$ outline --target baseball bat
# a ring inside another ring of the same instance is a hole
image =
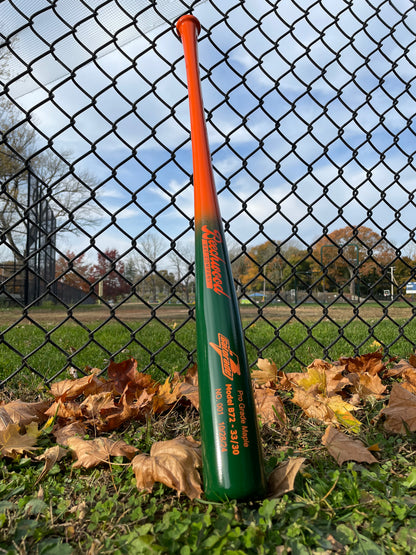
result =
[[[207,499],[219,501],[230,499],[249,499],[263,496],[266,490],[263,458],[251,380],[237,298],[219,207],[213,173],[203,106],[198,58],[197,37],[200,31],[200,24],[197,18],[191,15],[184,15],[177,21],[176,28],[183,46],[188,87],[192,150],[195,218],[195,260],[197,348],[204,491]]]

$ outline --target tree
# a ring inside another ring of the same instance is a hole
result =
[[[314,246],[313,252],[315,261],[314,266],[319,269],[326,269],[329,280],[328,287],[333,288],[349,286],[350,294],[354,295],[356,278],[358,271],[361,278],[373,282],[395,258],[395,249],[376,232],[365,226],[354,228],[350,226],[336,230],[321,238]]]
[[[192,271],[192,267],[195,259],[194,244],[190,242],[185,243],[181,242],[176,246],[176,249],[170,251],[169,256],[170,266],[173,272],[173,277],[178,289],[182,290],[185,296],[185,300],[188,304],[190,301],[190,295],[194,281],[194,275]]]
[[[89,292],[92,279],[92,265],[85,260],[85,254],[77,255],[75,252],[68,250],[56,260],[55,275],[59,282],[75,288],[82,291]]]
[[[264,243],[253,247],[248,252],[246,270],[241,281],[245,284],[249,284],[254,290],[269,289],[277,290],[280,287],[283,280],[283,272],[287,264],[284,254],[284,250],[281,246],[279,241],[275,242],[269,240]]]
[[[0,145],[0,180],[2,192],[0,199],[0,227],[3,239],[3,244],[7,246],[9,252],[3,253],[3,257],[9,257],[12,250],[15,259],[22,262],[27,254],[26,249],[28,194],[28,179],[29,173],[38,178],[41,184],[41,195],[49,205],[58,223],[60,233],[65,232],[81,233],[85,229],[94,225],[94,219],[101,211],[96,203],[88,200],[90,189],[96,186],[95,177],[85,170],[75,171],[70,162],[71,155],[69,151],[57,153],[51,148],[45,145],[45,140],[37,130],[35,118],[30,119],[4,96],[0,101],[0,127],[2,134]],[[2,82],[7,82],[7,54],[0,55],[0,77]]]
[[[149,233],[140,240],[138,248],[138,252],[135,258],[137,266],[139,270],[138,285],[142,297],[150,300],[150,302],[157,303],[158,292],[162,283],[166,283],[157,270],[157,263],[160,258],[164,248],[164,241],[161,236],[154,233]]]
[[[312,260],[307,250],[303,249],[296,245],[290,243],[285,250],[284,256],[287,261],[287,264],[284,269],[283,276],[286,281],[287,279],[286,286],[289,289],[304,289],[310,286],[313,281]]]
[[[131,286],[124,276],[124,264],[120,259],[120,255],[116,249],[107,249],[97,254],[97,263],[92,267],[91,276],[91,280],[96,283],[102,282],[102,291],[99,285],[94,286],[97,294],[102,293],[103,298],[115,300],[119,296],[127,294],[131,290]]]

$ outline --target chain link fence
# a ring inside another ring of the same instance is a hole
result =
[[[135,356],[141,369],[168,373],[182,371],[195,362],[192,164],[185,71],[181,45],[173,29],[178,16],[193,12],[203,24],[199,40],[202,84],[214,170],[246,335],[250,362],[267,355],[287,369],[309,364],[312,356],[331,357],[362,352],[376,341],[388,353],[413,349],[416,280],[414,156],[416,99],[414,50],[416,39],[416,14],[412,0],[369,1],[321,0],[304,4],[290,0],[252,2],[93,0],[4,0],[0,5],[1,36],[0,71],[2,79],[0,169],[2,191],[0,223],[1,314],[0,379],[11,386],[31,376],[49,383],[65,371],[83,371],[87,365],[104,368],[109,360]]]

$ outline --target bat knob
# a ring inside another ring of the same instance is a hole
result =
[[[179,19],[176,24],[176,28],[178,33],[181,38],[182,36],[182,30],[184,25],[188,23],[191,23],[194,27],[196,31],[196,35],[198,36],[200,32],[201,28],[201,26],[199,20],[194,16],[190,14],[188,14],[179,18]]]

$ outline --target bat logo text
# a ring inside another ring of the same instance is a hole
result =
[[[234,374],[241,375],[238,355],[231,351],[229,339],[221,333],[218,333],[218,345],[210,341],[210,346],[214,349],[221,358],[221,362],[222,372],[227,379],[233,380]]]
[[[210,231],[205,224],[202,228],[202,247],[206,284],[207,288],[212,289],[216,294],[221,295],[229,296],[223,289],[223,282],[221,270],[221,264],[224,264],[224,260],[219,256],[218,246],[222,243],[222,238],[221,233],[217,230]]]

